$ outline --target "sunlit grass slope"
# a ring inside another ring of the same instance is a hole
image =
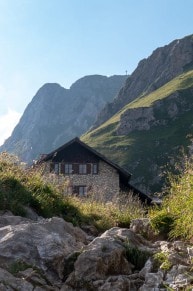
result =
[[[188,110],[188,107],[191,107],[193,100],[191,89],[193,88],[193,70],[191,70],[182,74],[150,94],[144,96],[140,96],[135,100],[127,105],[111,118],[99,127],[92,131],[82,136],[82,140],[133,173],[133,179],[140,178],[139,184],[149,187],[151,184],[155,184],[149,188],[153,191],[160,191],[160,181],[155,182],[156,178],[154,168],[152,168],[152,164],[162,167],[167,163],[170,157],[177,153],[176,151],[181,146],[187,148],[190,142],[188,137],[190,137],[193,132],[191,125],[193,121],[193,114],[192,110]],[[169,105],[168,97],[177,91],[180,95],[180,96],[187,104],[187,112],[178,116],[178,118],[169,120],[166,126],[160,125],[155,127],[151,127],[149,131],[134,131],[127,135],[117,135],[117,129],[122,114],[129,109],[154,106],[154,102],[161,101],[162,103],[162,112],[156,112],[158,120],[160,114],[164,115],[164,107],[166,110]]]

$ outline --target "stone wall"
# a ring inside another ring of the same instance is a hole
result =
[[[102,161],[99,162],[98,174],[84,174],[62,175],[57,175],[49,172],[49,168],[50,170],[49,164],[46,164],[45,170],[45,176],[49,181],[53,183],[62,185],[63,184],[65,189],[64,192],[67,193],[69,188],[75,186],[87,186],[88,195],[94,195],[98,199],[105,199],[106,201],[110,201],[118,195],[120,190],[119,185],[119,175],[116,169],[115,169],[106,163]]]

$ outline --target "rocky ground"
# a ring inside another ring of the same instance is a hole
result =
[[[92,234],[92,228],[87,227],[87,233],[60,218],[56,217],[49,219],[43,219],[35,215],[32,216],[33,220],[12,215],[11,213],[1,213],[0,218],[0,291],[10,291],[14,290],[23,291],[41,291],[45,290],[68,291],[78,290],[82,291],[91,290],[109,291],[128,290],[150,291],[165,290],[192,290],[193,274],[192,266],[193,256],[193,245],[179,241],[170,242],[156,239],[150,228],[148,219],[140,219],[132,221],[130,229],[115,227],[96,237],[91,234],[87,234],[89,229]]]

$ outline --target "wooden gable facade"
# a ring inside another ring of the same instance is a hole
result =
[[[138,195],[142,202],[147,202],[147,204],[151,204],[151,199],[146,195],[132,186],[129,182],[131,174],[114,163],[84,143],[79,138],[75,138],[59,148],[44,156],[39,161],[39,163],[46,163],[48,171],[57,175],[63,176],[69,180],[69,188],[71,193],[76,193],[82,196],[93,191],[97,193],[100,191],[108,193],[107,200],[111,200],[112,197],[116,195],[121,191],[127,192],[131,191],[135,194]]]

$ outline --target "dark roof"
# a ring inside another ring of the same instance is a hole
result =
[[[128,182],[130,190],[134,193],[132,194],[139,196],[140,200],[144,203],[148,205],[151,205],[152,201],[152,198],[151,198],[147,195],[135,187],[129,183]]]
[[[43,156],[38,162],[39,163],[47,161],[52,159],[56,154],[57,153],[64,150],[66,148],[70,146],[74,143],[78,143],[79,144],[86,149],[91,152],[105,162],[110,165],[117,170],[124,180],[127,179],[127,181],[130,179],[131,175],[131,173],[130,173],[113,162],[108,159],[100,153],[95,150],[83,142],[77,137],[73,139],[55,150],[48,154]]]

